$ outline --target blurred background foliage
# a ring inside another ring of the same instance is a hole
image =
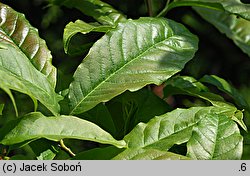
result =
[[[183,24],[199,37],[199,49],[194,58],[188,63],[180,74],[191,76],[198,79],[207,74],[214,74],[225,79],[240,90],[250,105],[250,84],[249,80],[250,74],[250,58],[245,54],[229,39],[210,24],[204,20],[190,7],[180,7],[167,12],[169,13],[164,17],[172,19]],[[72,80],[72,76],[77,67],[87,53],[88,49],[94,41],[102,36],[94,33],[84,38],[79,34],[79,41],[86,42],[87,39],[90,45],[83,49],[76,48],[72,55],[65,55],[63,47],[63,31],[65,26],[70,22],[80,19],[86,22],[92,22],[95,20],[90,17],[86,16],[76,9],[69,9],[65,7],[61,7],[49,4],[51,0],[2,0],[1,2],[8,5],[17,11],[23,13],[31,24],[38,29],[41,37],[46,40],[48,47],[51,51],[53,58],[53,65],[58,68],[58,80],[56,90],[58,92],[67,89]],[[166,0],[152,0],[152,12],[149,13],[145,0],[103,0],[124,14],[129,18],[136,19],[142,16],[157,15],[165,6]],[[11,113],[14,112],[12,103],[9,100],[8,96],[0,90],[0,104],[4,102],[4,111],[10,112],[8,118],[2,117],[0,121],[0,127],[10,119]],[[190,106],[201,103],[198,101],[194,101],[184,96],[178,96],[175,99],[175,106],[183,107],[183,105]],[[243,159],[250,159],[250,139],[249,135],[243,134],[246,136]],[[14,92],[17,105],[23,102],[32,101],[25,95],[21,95]],[[16,150],[14,154],[28,155],[27,159],[35,156],[29,156],[30,150],[29,145],[23,150]],[[33,107],[25,106],[18,107],[21,115],[32,111]],[[66,153],[59,155],[58,159],[63,159],[68,157]],[[74,142],[73,150],[77,150],[79,141]],[[90,146],[88,142],[84,148],[91,148],[94,144]],[[242,0],[242,2],[248,3],[248,0]],[[246,119],[249,119],[249,115],[246,113]],[[250,120],[245,121],[250,126]],[[73,143],[66,140],[66,144]],[[32,105],[32,103],[27,103],[27,105]],[[13,113],[13,119],[16,115]],[[39,108],[44,108],[40,106]]]

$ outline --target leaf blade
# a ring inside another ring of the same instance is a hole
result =
[[[82,119],[76,117],[70,116],[57,116],[47,117],[40,113],[36,112],[37,113],[31,113],[18,120],[11,124],[11,126],[4,127],[1,129],[0,142],[5,145],[11,145],[23,142],[29,140],[34,139],[45,138],[54,141],[59,141],[64,138],[78,139],[83,140],[88,140],[108,144],[114,145],[118,147],[126,147],[125,141],[118,141],[114,139],[111,135],[96,125],[92,123]]]
[[[228,159],[240,159],[242,154],[243,144],[243,138],[240,134],[240,132],[236,124],[231,120],[224,115],[208,114],[197,124],[197,128],[195,128],[192,136],[187,145],[188,150],[187,155],[193,159],[215,159],[219,160]]]
[[[127,90],[135,91],[148,84],[154,83],[158,85],[182,69],[186,63],[192,58],[197,48],[197,38],[181,25],[170,20],[149,18],[143,18],[134,21],[130,20],[120,23],[116,29],[112,30],[94,44],[89,53],[80,65],[74,75],[74,80],[71,84],[69,90],[69,96],[71,107],[71,114],[79,114],[92,108],[100,102],[105,102]]]

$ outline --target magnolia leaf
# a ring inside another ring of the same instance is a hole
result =
[[[44,74],[54,89],[56,82],[56,68],[52,64],[52,58],[51,54],[46,45],[45,41],[40,38],[37,29],[31,26],[27,20],[26,20],[24,15],[15,11],[11,8],[4,4],[0,3],[0,41],[13,46],[20,52],[27,57],[37,70]]]
[[[112,159],[115,160],[188,160],[191,159],[187,157],[182,155],[177,154],[170,152],[163,151],[154,149],[126,149],[125,151],[119,154]]]
[[[218,115],[219,114],[206,114],[198,123],[193,132],[192,136],[187,144],[187,156],[193,159],[205,160],[206,159],[230,160],[240,159],[243,151],[243,138],[240,133],[240,131],[235,123],[226,116],[222,114]]]
[[[69,93],[69,97],[71,109],[71,114],[78,114],[86,111],[92,108],[101,102],[106,102],[118,95],[127,90],[134,91],[138,90],[148,84],[154,84],[159,85],[173,75],[182,70],[184,66],[194,55],[197,49],[198,40],[196,36],[192,34],[182,25],[171,20],[160,18],[148,18],[150,17],[137,20],[128,20],[119,24],[116,29],[111,30],[93,45],[88,54],[77,69],[74,75],[74,81],[70,84]]]
[[[68,53],[69,46],[70,40],[71,42],[72,37],[78,33],[86,34],[92,32],[106,32],[112,28],[111,26],[106,26],[95,24],[90,24],[83,22],[85,21],[78,20],[73,23],[73,22],[68,23],[64,29],[64,33],[63,38],[65,52]]]
[[[211,84],[215,86],[220,90],[226,93],[231,97],[233,98],[237,106],[241,107],[239,108],[248,109],[246,110],[250,111],[250,108],[247,102],[237,89],[236,89],[232,86],[225,80],[215,75],[206,75],[199,80],[202,82]]]
[[[226,36],[234,41],[234,42],[242,51],[250,56],[250,21],[244,19],[236,16],[237,15],[231,15],[227,13],[208,9],[202,8],[194,8],[198,14],[202,16],[202,18],[203,18],[212,24],[222,33],[226,34]]]
[[[204,85],[203,84],[192,77],[186,76],[177,76],[170,79],[166,82],[166,86],[164,89],[164,96],[166,97],[170,95],[179,94],[183,94],[197,97],[208,101],[215,106],[226,106],[234,108],[236,112],[236,108],[225,101],[224,98],[219,95],[213,93],[209,91],[209,89]]]
[[[196,131],[202,124],[204,128],[204,132],[210,133],[214,133],[219,129],[221,135],[214,139],[221,142],[217,149],[219,154],[221,154],[221,158],[226,157],[234,159],[238,159],[242,153],[242,148],[243,142],[237,126],[230,117],[227,116],[227,112],[225,113],[226,108],[221,108],[212,106],[210,107],[194,107],[187,109],[177,109],[163,115],[155,117],[148,122],[147,124],[143,123],[138,124],[124,139],[127,143],[128,148],[124,152],[129,154],[124,154],[124,156],[128,155],[132,155],[131,157],[138,154],[136,153],[141,149],[155,149],[163,151],[167,151],[175,144],[179,145],[188,142],[190,146],[197,147],[197,145],[192,145],[196,138]],[[207,141],[210,142],[208,138],[200,137],[200,142],[204,143],[204,147]],[[203,153],[199,154],[197,148],[197,154],[196,158],[203,157]],[[227,139],[225,142],[222,138],[230,139],[232,143],[227,144]],[[189,154],[188,157],[195,159],[193,155]],[[230,147],[233,151],[231,155],[229,151]],[[211,122],[209,118],[213,119],[218,123],[216,123],[211,120]],[[227,154],[223,155],[224,148]],[[232,148],[233,146],[237,146],[236,149]],[[226,137],[230,135],[228,134],[233,134],[228,138]],[[211,129],[214,131],[209,131],[211,125]],[[205,136],[209,137],[209,134]],[[212,128],[214,124],[214,129]],[[224,146],[228,145],[228,147]],[[131,153],[129,149],[131,149]]]
[[[231,14],[233,14],[239,16],[248,20],[250,20],[250,5],[242,3],[240,0],[217,0],[219,1],[211,0],[175,0],[175,1],[171,3],[167,6],[166,7],[165,11],[168,11],[173,8],[181,6],[187,6],[200,7],[204,7],[209,9],[213,9],[223,11],[225,11]]]
[[[200,111],[204,110],[211,111],[213,108],[194,107],[189,109],[177,109],[163,115],[157,116],[152,119],[147,123],[140,123],[127,135],[124,138],[128,145],[128,148],[151,148],[161,150],[167,150],[171,148],[175,144],[181,144],[188,141],[192,134],[193,127],[199,122],[201,116],[197,115]]]
[[[34,102],[36,110],[36,99],[40,101],[44,105],[54,114],[57,115],[59,111],[58,96],[54,91],[56,80],[56,69],[52,65],[50,52],[45,44],[44,40],[40,39],[37,30],[31,26],[22,14],[16,12],[4,4],[0,3],[0,40],[1,44],[0,49],[0,82],[1,86],[5,91],[11,89],[29,95]]]
[[[113,8],[113,7],[106,3],[99,0],[52,0],[52,3],[57,5],[61,5],[65,6],[69,8],[75,8],[79,10],[86,15],[93,17],[95,19],[102,24],[109,25],[113,26],[114,25],[118,23],[120,21],[126,20],[126,19],[123,14],[122,14]]]
[[[0,143],[6,145],[11,145],[21,143],[33,139],[45,138],[49,140],[55,141],[59,141],[65,138],[75,139],[86,140],[97,142],[105,144],[109,144],[113,145],[117,147],[126,147],[126,143],[123,140],[119,141],[115,140],[110,134],[103,130],[98,126],[88,121],[72,116],[57,116],[47,117],[42,114],[38,112],[34,112],[36,113],[31,113],[17,120],[11,122],[5,126],[0,130]]]

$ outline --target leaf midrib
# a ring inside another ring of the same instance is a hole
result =
[[[105,83],[115,75],[122,70],[123,70],[123,68],[129,65],[130,65],[131,62],[133,62],[138,59],[146,53],[151,49],[155,47],[155,46],[160,44],[164,42],[169,40],[170,39],[176,35],[173,34],[172,36],[161,41],[155,44],[154,44],[148,48],[143,52],[138,55],[138,56],[133,59],[132,59],[121,67],[111,74],[106,79],[102,81],[93,89],[78,103],[77,104],[70,113],[71,116],[74,112],[83,101],[88,98],[89,95],[97,89],[103,84]],[[80,63],[82,64],[85,62]]]

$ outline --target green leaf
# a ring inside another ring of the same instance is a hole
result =
[[[197,159],[201,160],[208,159],[227,160],[231,160],[240,159],[243,151],[243,138],[240,134],[240,132],[237,126],[234,122],[224,115],[212,114],[207,114],[199,121],[197,125],[194,129],[192,136],[189,141],[187,145],[187,155],[193,159]]]
[[[169,152],[153,149],[128,149],[114,157],[113,160],[188,160],[191,159],[185,156]]]
[[[237,126],[228,114],[228,109],[225,107],[219,107],[212,106],[208,107],[194,107],[187,109],[177,109],[163,115],[157,116],[148,122],[147,124],[143,123],[138,124],[124,139],[127,143],[128,147],[124,152],[126,157],[126,152],[133,157],[141,149],[155,149],[166,152],[175,144],[179,145],[187,142],[190,143],[197,138],[195,136],[197,129],[201,124],[205,127],[207,127],[204,132],[211,133],[215,134],[215,129],[220,128],[221,138],[215,138],[220,141],[222,145],[218,145],[217,151],[222,154],[221,151],[224,151],[224,148],[228,149],[237,143],[237,147],[232,154],[227,153],[227,157],[237,159],[242,152],[242,148],[243,142]],[[232,142],[236,142],[231,144],[227,144],[227,136],[231,132],[236,134],[229,138]],[[205,145],[208,139],[200,136],[200,141]],[[209,118],[217,120],[217,124],[209,121]],[[209,130],[210,124],[214,125],[213,131]],[[202,152],[201,154],[197,153],[197,157],[203,157]],[[231,146],[226,148],[225,145]],[[195,157],[190,155],[192,159]],[[209,137],[209,134],[206,136]]]
[[[113,26],[114,25],[120,21],[126,20],[126,19],[123,14],[122,14],[116,10],[111,6],[110,5],[99,0],[52,0],[53,4],[67,6],[65,7],[71,8],[75,8],[79,10],[86,15],[93,17],[95,19],[102,24],[109,25]]]
[[[250,56],[250,42],[249,38],[250,34],[250,21],[244,19],[236,16],[237,15],[231,15],[227,13],[208,9],[200,8],[195,8],[196,12],[202,16],[202,18],[203,18],[212,24],[222,33],[226,34],[227,37],[233,40],[236,45],[244,52]]]
[[[201,98],[208,101],[215,106],[219,106],[218,107],[222,106],[226,106],[230,107],[231,105],[227,104],[223,97],[220,96],[209,91],[209,89],[204,85],[200,82],[193,78],[188,76],[177,76],[170,79],[166,82],[166,86],[164,89],[164,96],[166,97],[170,95],[179,94],[181,94],[193,96],[200,98]],[[234,109],[235,107],[232,106]]]
[[[34,66],[37,70],[44,74],[54,89],[56,82],[56,68],[52,64],[52,58],[51,54],[46,45],[45,41],[40,38],[37,29],[31,26],[27,20],[26,20],[24,15],[15,11],[11,8],[4,4],[0,3],[0,41],[9,44],[7,45],[12,45],[30,61]]]
[[[155,84],[159,85],[173,75],[182,70],[184,66],[194,55],[197,48],[198,40],[196,36],[192,34],[182,25],[171,20],[160,18],[141,18],[138,20],[129,20],[125,22],[119,23],[116,29],[111,30],[93,45],[86,57],[77,69],[74,75],[74,80],[71,84],[69,90],[69,97],[71,109],[71,114],[78,114],[86,111],[92,108],[101,102],[105,102],[127,90],[134,91],[138,90],[148,84]]]
[[[64,33],[63,38],[65,52],[68,53],[69,46],[70,40],[71,42],[72,37],[78,33],[86,34],[92,32],[106,32],[112,28],[111,26],[107,26],[95,24],[96,23],[90,24],[83,22],[85,21],[78,20],[73,23],[73,22],[68,23],[64,29]]]
[[[39,38],[36,28],[31,27],[23,15],[16,12],[7,6],[0,3],[0,17],[1,21],[0,26],[0,39],[1,43],[0,56],[0,80],[1,88],[5,90],[5,91],[11,89],[29,95],[32,99],[35,104],[35,110],[37,105],[36,99],[40,101],[44,105],[54,114],[56,115],[59,113],[58,96],[54,91],[55,82],[56,70],[51,64],[51,60],[50,53],[46,46],[44,41]],[[7,92],[10,96],[11,97],[10,93]],[[11,98],[13,103],[13,98]]]
[[[103,130],[98,126],[92,123],[82,119],[76,117],[70,116],[57,116],[47,117],[42,114],[37,112],[38,113],[31,113],[15,121],[11,122],[0,130],[0,143],[6,145],[11,145],[23,142],[29,140],[34,139],[45,138],[49,140],[55,141],[59,141],[62,139],[67,138],[84,140],[88,140],[105,144],[109,144],[114,145],[118,147],[126,147],[126,143],[123,140],[119,141],[115,140],[110,134]]]
[[[238,90],[233,87],[225,80],[215,75],[206,75],[199,80],[202,82],[211,84],[215,86],[220,90],[224,92],[234,99],[235,102],[237,106],[241,108],[246,109],[249,111],[250,111],[250,108],[247,102],[243,96],[238,91]]]
[[[245,124],[243,120],[243,115],[242,111],[237,111],[232,117],[232,119],[236,122],[247,132],[248,130],[247,131],[247,126]]]
[[[250,20],[250,5],[248,4],[241,3],[241,1],[239,0],[217,0],[219,1],[211,0],[176,0],[172,3],[170,3],[167,7],[167,11],[173,8],[181,6],[190,6],[203,7],[211,9],[222,10],[235,15],[239,16],[248,20]]]
[[[143,123],[139,123],[128,135],[126,135],[124,139],[127,143],[129,148],[151,148],[161,150],[167,150],[171,148],[175,144],[180,144],[184,143],[188,141],[192,134],[193,127],[198,123],[201,117],[197,115],[201,111],[204,109],[211,110],[212,108],[193,107],[189,109],[177,109],[163,115],[157,116],[150,120],[147,124]]]
[[[18,116],[18,111],[15,100],[12,93],[11,92],[9,88],[4,86],[5,85],[0,85],[0,87],[3,91],[7,93],[11,100],[15,110],[16,116]],[[2,110],[0,107],[0,115],[2,115],[2,111],[4,106],[2,106]],[[35,104],[37,104],[35,100],[34,99],[35,108],[37,105]]]

